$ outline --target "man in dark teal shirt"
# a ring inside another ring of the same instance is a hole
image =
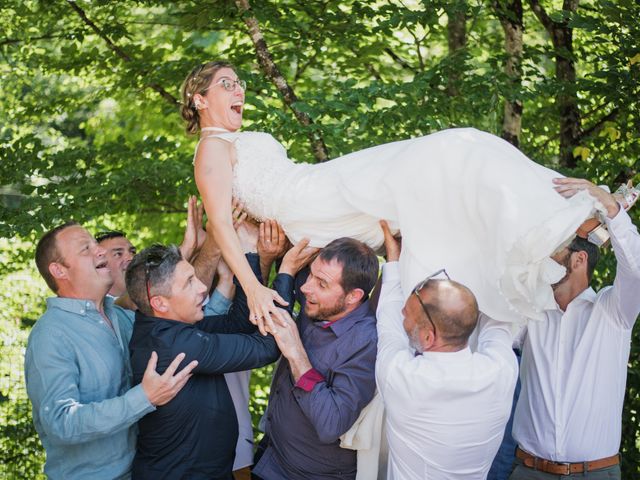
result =
[[[186,353],[185,361],[197,360],[198,364],[182,392],[166,405],[140,420],[137,451],[133,467],[133,478],[166,479],[182,478],[199,479],[233,479],[231,474],[238,429],[235,412],[223,373],[261,367],[276,360],[280,354],[273,337],[260,335],[255,326],[250,323],[245,294],[239,286],[229,314],[204,317],[202,310],[208,288],[198,280],[191,265],[182,258],[177,248],[157,245],[138,253],[128,268],[126,278],[129,295],[138,307],[130,348],[134,383],[142,377],[145,365],[143,361],[154,350],[158,356],[158,371],[162,372],[177,351]],[[284,259],[273,286],[292,306],[293,276],[297,271],[297,255],[301,250],[295,248]],[[248,259],[256,275],[260,279],[259,257],[249,253]]]

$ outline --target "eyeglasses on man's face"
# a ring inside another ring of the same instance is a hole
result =
[[[431,324],[433,329],[434,335],[435,337],[436,333],[436,327],[429,313],[428,309],[426,305],[422,300],[420,296],[420,292],[427,284],[431,280],[440,275],[444,275],[448,281],[450,278],[445,269],[441,269],[427,277],[414,288],[413,293],[417,298],[427,318]]]

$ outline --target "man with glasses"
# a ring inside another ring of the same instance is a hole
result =
[[[386,223],[382,222],[388,261],[383,267],[381,292],[377,311],[378,325],[378,355],[376,365],[376,380],[385,405],[387,437],[389,444],[388,478],[403,479],[440,478],[455,479],[485,479],[500,444],[510,412],[518,368],[512,349],[512,340],[509,327],[480,315],[475,297],[469,289],[449,278],[445,270],[438,271],[424,279],[406,298],[401,291],[399,268],[400,244],[392,235]],[[478,350],[471,352],[469,338],[479,322]]]
[[[105,249],[99,246],[91,234],[75,222],[68,222],[46,233],[36,247],[36,263],[42,277],[57,296],[47,300],[47,310],[31,330],[25,356],[25,375],[28,394],[33,406],[34,424],[47,454],[45,473],[51,479],[85,478],[98,479],[128,478],[135,450],[135,424],[143,416],[172,399],[186,383],[196,362],[191,362],[179,371],[178,366],[184,358],[183,352],[176,356],[161,376],[155,371],[157,355],[146,355],[144,373],[139,384],[132,388],[128,346],[133,324],[133,313],[113,305],[113,299],[105,298],[113,282],[105,256]]]
[[[154,245],[137,254],[129,266],[126,276],[128,294],[138,307],[130,348],[134,381],[138,381],[144,373],[144,359],[154,350],[158,355],[158,369],[162,372],[177,351],[186,353],[185,361],[197,360],[198,364],[184,390],[172,401],[140,420],[137,450],[133,465],[133,478],[163,479],[186,478],[230,478],[238,433],[238,421],[224,375],[226,373],[261,367],[276,360],[280,353],[272,336],[262,336],[250,321],[246,295],[237,284],[234,300],[228,314],[205,317],[202,310],[209,289],[196,277],[194,269],[183,257],[176,246]],[[292,305],[293,277],[314,251],[301,242],[285,255],[274,283],[276,291]],[[260,279],[260,263],[257,254],[248,254],[247,258],[256,275]]]
[[[586,180],[566,178],[556,180],[558,192],[567,198],[582,190],[587,190],[606,210],[606,225],[617,262],[614,284],[596,292],[589,286],[599,255],[598,247],[594,244],[593,227],[579,230],[575,239],[552,258],[566,269],[565,276],[552,287],[558,308],[545,311],[543,320],[529,320],[522,348],[521,376],[522,388],[514,416],[513,436],[519,446],[511,479],[544,479],[577,477],[598,479],[621,478],[618,452],[621,438],[621,422],[632,330],[640,310],[640,237],[630,218],[614,196]]]

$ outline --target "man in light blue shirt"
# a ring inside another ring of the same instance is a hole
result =
[[[122,309],[105,297],[113,282],[105,257],[105,251],[86,230],[76,223],[70,222],[54,229],[43,236],[36,249],[36,262],[41,275],[58,297],[48,298],[46,312],[38,321],[30,334],[25,357],[25,373],[28,395],[32,402],[34,423],[47,454],[45,473],[52,479],[71,479],[75,478],[108,479],[129,478],[132,460],[135,453],[135,424],[142,416],[171,400],[185,384],[197,362],[193,362],[176,373],[185,355],[179,354],[163,375],[158,375],[155,369],[157,357],[153,352],[141,383],[132,388],[128,346],[133,324],[133,313]]]

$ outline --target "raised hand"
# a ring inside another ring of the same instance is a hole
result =
[[[390,229],[386,220],[381,220],[380,223],[384,236],[384,243],[386,251],[386,257],[388,262],[398,261],[400,256],[401,250],[401,241],[394,237]]]
[[[198,205],[197,197],[191,195],[188,200],[187,211],[187,221],[183,241],[179,248],[184,258],[190,261],[204,243],[206,237],[206,233],[203,227],[203,217],[204,209],[202,204]]]
[[[584,179],[572,178],[557,178],[552,180],[556,186],[554,188],[559,194],[566,198],[570,198],[580,191],[585,190],[593,197],[601,203],[606,208],[608,217],[612,218],[616,216],[620,209],[620,205],[613,195],[589,181]]]
[[[198,364],[197,360],[192,361],[179,372],[175,373],[179,365],[185,357],[184,353],[178,354],[163,374],[159,375],[156,370],[158,357],[154,350],[151,355],[141,383],[143,389],[151,404],[155,406],[161,406],[171,401],[184,386],[192,375],[191,372]]]
[[[263,260],[271,262],[283,255],[287,251],[288,241],[284,231],[278,223],[274,220],[269,219],[260,224],[259,237],[257,247],[258,253]]]
[[[233,227],[236,231],[241,226],[248,217],[247,213],[244,209],[244,204],[236,198],[234,196],[232,199],[232,221]]]
[[[279,273],[289,274],[289,275],[294,276],[314,259],[320,249],[308,246],[309,242],[309,238],[304,238],[289,250],[285,255],[280,266]]]

